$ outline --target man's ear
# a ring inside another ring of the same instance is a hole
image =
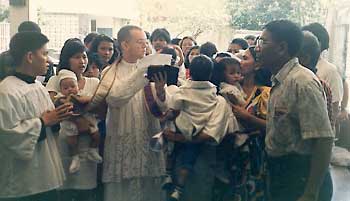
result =
[[[33,52],[30,51],[26,53],[24,57],[25,58],[25,62],[31,64],[33,63],[33,56],[34,56]]]
[[[278,48],[278,53],[281,55],[285,55],[289,54],[288,49],[288,44],[284,41],[282,42],[280,42]]]
[[[121,48],[122,50],[126,50],[128,47],[129,46],[126,41],[122,41],[124,42],[121,42]]]

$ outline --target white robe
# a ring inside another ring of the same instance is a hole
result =
[[[159,201],[164,200],[163,193],[161,189],[161,177],[165,172],[165,162],[163,154],[150,151],[149,142],[152,136],[161,131],[159,121],[147,110],[145,101],[143,88],[149,82],[144,76],[146,69],[137,68],[135,64],[130,64],[123,60],[117,65],[117,78],[111,89],[109,94],[106,99],[108,105],[108,109],[106,121],[106,127],[107,133],[105,142],[103,176],[103,182],[106,183],[105,188],[105,201],[124,201],[126,200],[131,201]]]
[[[41,131],[42,125],[39,117],[46,111],[54,109],[54,106],[45,88],[39,82],[29,84],[21,80],[14,76],[9,76],[0,83],[0,190],[0,198],[21,197],[49,191],[57,188],[62,185],[64,178],[64,174],[61,161],[55,141],[50,129],[46,128],[47,137],[44,141],[37,142]]]

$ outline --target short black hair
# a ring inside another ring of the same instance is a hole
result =
[[[194,43],[192,44],[197,45],[197,43],[195,39],[193,37],[189,36],[184,36],[186,37],[183,37],[180,41],[178,45],[179,45],[181,49],[182,47],[182,45],[185,39],[189,39]]]
[[[256,36],[252,35],[248,35],[243,38],[246,40],[251,40],[255,41],[256,40]]]
[[[195,57],[190,64],[189,69],[190,69],[190,73],[192,80],[197,81],[208,81],[210,80],[213,68],[213,63],[211,59],[207,56],[205,55],[201,55],[196,57]]]
[[[310,32],[308,31],[303,31],[303,44],[299,54],[301,56],[309,55],[310,57],[310,62],[309,66],[304,66],[306,67],[315,73],[317,72],[316,68],[321,52],[320,44],[316,36]]]
[[[147,39],[149,40],[150,38],[150,33],[148,31],[144,31]]]
[[[91,32],[93,33],[89,33],[88,36],[87,34],[83,41],[85,45],[86,44],[87,44],[93,41],[99,34],[95,32]]]
[[[225,82],[225,70],[227,66],[234,65],[240,67],[240,62],[235,58],[229,57],[225,57],[217,63],[215,63],[211,80],[211,82],[219,88],[221,82]]]
[[[95,65],[100,69],[98,70],[102,70],[103,66],[104,68],[104,63],[101,58],[97,53],[89,52],[87,56],[88,56],[88,66],[93,64],[97,64]]]
[[[87,49],[86,48],[84,44],[79,40],[67,40],[62,49],[61,50],[59,62],[58,66],[58,70],[66,69],[68,70],[72,70],[70,69],[71,67],[69,61],[71,57],[73,57],[75,54],[80,53],[86,52]]]
[[[151,35],[150,40],[152,42],[158,39],[163,39],[169,44],[171,41],[170,33],[164,28],[158,28],[153,31]]]
[[[41,29],[38,24],[34,23],[36,22],[29,21],[25,21],[21,23],[18,27],[18,32],[37,32],[41,33]]]
[[[270,32],[272,36],[272,40],[276,42],[286,42],[288,46],[288,50],[289,56],[294,57],[296,56],[300,49],[302,44],[303,35],[301,30],[298,25],[297,25],[291,21],[287,20],[274,20],[276,21],[271,21],[271,22],[264,26],[264,29]]]
[[[315,35],[320,43],[321,48],[321,52],[329,48],[329,36],[328,32],[324,26],[319,23],[312,23],[303,27],[302,28],[303,31],[308,31]]]
[[[23,61],[24,56],[29,52],[33,52],[43,47],[49,41],[47,37],[41,33],[39,32],[19,32],[13,36],[10,41],[10,51],[9,49],[10,54],[13,59],[14,65],[20,65]]]
[[[98,47],[102,41],[103,43],[104,41],[109,42],[113,44],[113,49],[114,51],[112,56],[109,62],[107,63],[112,64],[119,55],[119,51],[114,40],[110,37],[106,35],[102,34],[97,36],[96,36],[92,42],[91,47],[89,51],[90,52],[97,53],[98,51]]]
[[[13,67],[13,60],[11,56],[9,51],[5,51],[1,53],[0,54],[0,80],[4,79],[7,76],[12,74],[14,70]]]
[[[200,47],[200,54],[206,55],[207,56],[211,58],[212,58],[214,54],[218,52],[218,51],[215,44],[210,42],[207,42],[203,44]]]
[[[236,38],[232,40],[231,43],[232,44],[236,44],[242,47],[243,50],[246,50],[249,46],[246,40],[242,38]]]
[[[174,45],[179,45],[179,44],[182,39],[180,38],[174,38],[169,42]]]
[[[191,47],[188,52],[186,56],[185,54],[185,63],[184,61],[185,68],[189,68],[190,63],[189,59],[190,53],[191,55],[192,50],[197,49],[199,50],[201,48],[197,45],[196,45],[192,47]]]
[[[171,63],[171,65],[175,65],[177,56],[176,51],[174,48],[169,47],[165,47],[159,52],[162,54],[168,54],[172,56]]]

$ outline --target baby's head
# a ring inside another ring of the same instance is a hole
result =
[[[238,84],[241,79],[241,70],[239,58],[235,56],[231,57],[222,58],[216,65],[215,64],[212,81],[215,85],[219,86],[221,82],[224,82],[229,84],[234,85]]]
[[[202,55],[195,57],[190,64],[189,68],[190,70],[190,75],[193,81],[210,81],[210,80],[212,73],[213,67],[213,63],[211,59],[208,56]]]
[[[61,94],[65,96],[73,95],[77,95],[79,90],[78,85],[77,78],[74,72],[73,72],[69,70],[61,69],[63,70],[60,70],[58,75],[59,79],[59,83],[60,89]]]

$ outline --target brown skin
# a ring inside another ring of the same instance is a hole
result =
[[[242,86],[243,90],[248,97],[252,94],[256,86],[254,79],[255,75],[255,69],[258,65],[254,60],[254,59],[249,50],[245,50],[242,54],[241,67],[241,72],[243,76],[243,81]],[[264,129],[266,128],[266,120],[259,118],[254,115],[250,114],[247,110],[242,107],[237,106],[233,106],[232,108],[233,112],[238,119],[248,122],[253,127]]]
[[[123,54],[123,59],[128,62],[131,63],[136,63],[138,59],[140,59],[144,57],[146,52],[147,45],[147,41],[146,36],[143,30],[135,29],[134,29],[130,31],[130,40],[121,42],[121,46]],[[164,87],[166,82],[166,76],[163,75],[159,75],[152,78],[155,82],[156,88],[156,93],[158,97],[161,101],[165,101],[165,91]]]
[[[319,189],[323,182],[324,177],[328,169],[330,159],[331,151],[333,140],[332,138],[314,138],[313,143],[311,157],[311,161],[310,174],[308,178],[306,187],[302,196],[297,201],[315,201],[318,199]],[[257,54],[263,65],[261,65],[268,68],[275,76],[289,60],[293,58],[288,54],[288,45],[285,41],[279,42],[274,41],[272,35],[268,30],[264,29],[260,37],[263,41],[260,45],[256,47]]]
[[[30,76],[35,77],[46,73],[47,72],[48,60],[48,56],[47,58],[48,53],[46,45],[43,46],[43,47],[33,52],[28,52],[24,57],[22,63],[18,66],[15,67],[16,71],[17,72]],[[72,114],[71,109],[72,111],[72,105],[68,104],[65,104],[51,111],[47,111],[42,114],[41,118],[43,121],[45,126],[51,126],[56,124],[62,121],[63,120],[68,119]]]

